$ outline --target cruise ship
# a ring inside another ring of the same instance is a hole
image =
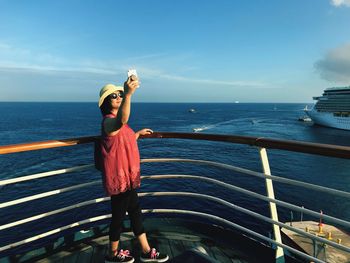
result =
[[[310,110],[305,109],[305,112],[316,124],[329,127],[346,130],[350,130],[350,86],[346,87],[339,87],[329,88],[325,90],[322,96],[313,97],[313,99],[317,101],[314,107]]]

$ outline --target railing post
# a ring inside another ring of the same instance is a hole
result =
[[[271,175],[270,167],[269,164],[268,159],[267,152],[265,148],[259,148],[259,152],[262,165],[263,171],[265,175]],[[272,199],[275,199],[273,185],[272,180],[266,178],[265,181],[266,184],[267,196]],[[284,252],[282,247],[277,246],[276,251],[276,263],[283,263],[285,262],[284,257]],[[277,208],[275,203],[270,202],[269,204],[270,208],[271,219],[276,221],[280,221],[278,219]],[[275,241],[282,244],[280,229],[278,225],[273,224],[273,229]]]

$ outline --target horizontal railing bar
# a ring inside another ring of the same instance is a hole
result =
[[[99,198],[79,203],[59,209],[40,214],[30,217],[20,220],[3,225],[0,226],[0,230],[2,230],[21,225],[30,222],[41,219],[46,217],[64,212],[78,208],[89,205],[110,200],[110,197],[105,197],[103,198]]]
[[[316,190],[332,194],[343,197],[350,198],[350,193],[340,190],[330,188],[304,182],[270,175],[266,175],[262,173],[226,164],[210,161],[190,159],[168,158],[157,158],[159,159],[153,158],[155,159],[142,159],[140,163],[153,162],[183,162],[198,163],[217,167],[238,172],[244,174],[250,175],[264,179],[270,179],[279,182],[292,185],[301,186],[305,188]]]
[[[101,182],[101,180],[97,180],[92,182],[76,185],[69,187],[54,190],[38,194],[22,198],[6,202],[0,204],[0,208],[3,208],[15,205],[22,203],[39,199],[46,197],[51,196],[76,189],[93,185]]]
[[[23,152],[35,150],[39,150],[51,148],[70,146],[94,142],[100,136],[88,136],[86,137],[82,137],[65,139],[57,140],[52,140],[36,142],[28,143],[16,144],[10,145],[0,146],[0,155],[3,154],[15,153],[19,152]]]
[[[38,240],[51,235],[55,234],[74,227],[89,223],[94,222],[101,220],[110,218],[112,214],[107,214],[109,215],[103,215],[83,220],[55,229],[49,231],[17,242],[1,247],[0,248],[0,252],[19,246],[28,243]]]
[[[237,205],[231,203],[227,201],[213,196],[202,194],[186,192],[156,192],[152,193],[146,193],[142,196],[169,196],[167,195],[176,196],[189,196],[202,198],[217,202],[226,206],[262,220],[266,222],[274,224],[285,228],[314,240],[328,244],[339,249],[350,253],[350,248],[324,238],[313,235],[309,233],[293,227],[278,221],[276,221],[270,218],[259,214],[250,210]]]
[[[185,162],[198,163],[217,167],[238,172],[244,174],[250,175],[264,179],[269,179],[283,183],[293,185],[302,186],[302,187],[316,190],[334,194],[343,197],[350,198],[350,193],[344,191],[321,186],[317,185],[294,180],[280,177],[276,176],[266,175],[265,174],[235,166],[230,165],[211,161],[189,159],[171,158],[155,158],[151,159],[141,159],[141,163],[160,162]],[[24,176],[17,178],[9,179],[0,181],[0,186],[25,181],[32,179],[35,179],[52,175],[61,174],[81,170],[88,169],[94,167],[92,163],[91,165],[86,165],[80,166],[42,173],[31,175]],[[30,177],[33,176],[33,178]]]
[[[333,157],[350,159],[350,147],[348,146],[333,145],[307,142],[276,139],[260,137],[229,135],[203,134],[201,133],[182,133],[160,132],[154,132],[154,134],[142,136],[144,138],[166,138],[183,139],[204,140],[217,141],[241,144],[266,148],[271,149],[277,149],[298,152],[320,155]],[[83,137],[67,139],[46,141],[11,145],[0,146],[0,154],[4,154],[27,151],[58,147],[75,145],[78,144],[95,142],[94,141],[101,136],[90,136],[86,137]]]
[[[300,212],[314,216],[318,218],[321,216],[326,220],[333,222],[346,227],[350,227],[350,223],[346,221],[324,214],[322,214],[306,208],[297,206],[293,204],[276,199],[272,199],[265,196],[242,188],[214,179],[201,176],[189,175],[163,175],[141,176],[141,180],[154,179],[171,179],[178,178],[193,179],[205,181],[212,183],[214,183],[229,189],[246,194],[246,195],[254,197],[264,201],[273,202],[280,206],[286,207]],[[21,220],[1,226],[0,225],[0,230],[1,230],[17,225],[25,223],[48,216],[72,209],[80,207],[86,205],[96,203],[98,199],[94,199],[96,200],[92,200],[67,207],[39,215],[34,216],[26,219]],[[94,182],[102,182],[100,180]],[[109,201],[109,198],[105,199]]]
[[[71,187],[70,187],[64,189],[60,189],[61,191],[59,192],[63,192],[63,191],[68,189],[70,190],[80,187],[78,188],[82,187],[96,183],[99,183],[100,181],[101,180],[90,183],[84,184],[83,184]],[[9,203],[12,203],[10,202],[9,202],[2,204],[1,208],[2,207],[8,206]],[[39,196],[41,196],[44,194],[38,194],[40,195],[32,196],[32,198],[35,198]],[[257,214],[258,217],[262,217],[264,216],[260,216],[262,215]],[[286,227],[283,223],[282,225],[286,228],[288,228],[288,226]],[[274,222],[274,223],[279,225],[279,223],[278,222]],[[207,178],[203,177],[208,180],[210,178]],[[148,177],[144,177],[145,180]],[[56,191],[50,191],[51,193]],[[267,220],[272,220],[268,218],[267,218]],[[331,241],[330,245],[333,245]],[[216,182],[223,183],[219,181],[218,181]],[[19,201],[21,200],[17,200],[15,201]],[[301,231],[303,234],[305,233]],[[228,186],[232,187],[231,185]],[[154,177],[156,176],[151,176]],[[43,197],[38,197],[41,198]],[[145,161],[147,161],[146,159]],[[195,177],[194,175],[193,177]],[[47,193],[49,193],[48,191]],[[200,195],[199,193],[198,195]],[[244,209],[243,207],[242,209]],[[249,211],[248,209],[247,211]],[[349,251],[350,253],[350,250]]]
[[[256,232],[244,227],[240,225],[219,217],[217,216],[201,212],[173,209],[146,209],[141,211],[143,212],[141,213],[168,213],[187,214],[205,217],[210,219],[215,220],[228,225],[234,228],[247,233],[251,235],[259,238],[265,241],[269,242],[286,249],[306,259],[311,260],[314,262],[325,263],[327,263],[309,255],[282,243],[279,243],[274,240]]]
[[[325,240],[324,238],[318,237],[306,232],[283,223],[259,214],[250,210],[237,205],[235,205],[225,200],[212,196],[208,195],[189,192],[148,192],[146,193],[141,193],[137,194],[141,197],[158,196],[188,196],[202,198],[217,202],[230,208],[240,211],[244,213],[262,220],[285,228],[307,237],[311,239],[319,241],[327,244],[347,252],[350,252],[350,248],[343,246],[331,241]],[[105,201],[109,200],[111,198],[107,197],[87,201],[46,213],[32,217],[28,219],[17,221],[20,223],[15,226],[28,222],[35,220],[55,214],[59,213],[80,207]],[[1,226],[0,230],[14,226],[17,223],[15,222],[9,224]]]
[[[247,233],[266,241],[272,243],[276,245],[284,248],[300,256],[309,260],[313,260],[314,262],[325,263],[325,262],[313,257],[308,255],[284,244],[279,243],[274,240],[264,236],[256,232],[244,227],[240,225],[214,215],[209,214],[205,213],[185,210],[167,209],[143,209],[141,213],[167,213],[188,214],[208,218],[212,220],[215,220]],[[43,238],[63,231],[71,228],[89,223],[98,221],[110,218],[112,214],[107,214],[83,220],[49,231],[14,243],[1,247],[0,248],[0,252],[28,243],[38,240]]]
[[[350,222],[327,215],[323,213],[322,214],[306,208],[297,206],[293,204],[276,199],[273,199],[257,193],[244,189],[240,187],[236,186],[214,179],[201,176],[191,175],[185,175],[181,174],[179,175],[160,175],[142,176],[142,179],[168,179],[183,178],[198,179],[212,183],[214,183],[229,189],[232,190],[243,193],[249,196],[253,196],[259,199],[270,202],[276,203],[277,205],[292,209],[307,214],[314,216],[317,218],[321,217],[326,220],[346,227],[350,227]]]
[[[0,182],[0,186],[12,184],[26,181],[36,179],[52,176],[71,172],[80,171],[90,168],[94,167],[94,164],[87,164],[89,165],[74,166],[76,167],[67,168],[45,172],[29,175],[19,177],[10,179],[2,180]]]
[[[267,197],[245,189],[222,182],[214,179],[200,176],[186,175],[164,175],[166,176],[158,175],[153,176],[141,176],[141,179],[152,179],[175,178],[185,178],[200,179],[202,180],[216,183],[225,187],[248,195],[253,196],[259,199],[275,203],[281,206],[296,210],[297,211],[312,215],[316,217],[320,217],[321,215],[320,213],[304,208],[301,208],[292,204],[275,199],[272,199]],[[60,193],[58,189],[51,191],[20,199],[15,200],[0,204],[0,208],[2,208],[25,202],[30,201]],[[323,218],[328,220],[331,222],[337,223],[343,226],[350,227],[350,223],[346,221],[324,214],[322,214]],[[59,189],[63,192],[76,189],[77,188],[88,186],[91,184],[96,184],[101,182],[101,180],[96,180],[96,181],[89,183],[66,188],[64,189]],[[140,162],[149,162],[149,160],[157,160],[155,159],[144,159]],[[89,168],[87,164],[84,168]],[[177,159],[180,160],[187,160],[185,159]],[[194,160],[194,161],[198,162],[198,160]],[[207,162],[206,160],[202,162]]]
[[[333,157],[350,159],[350,147],[348,146],[333,145],[307,142],[277,139],[261,137],[242,136],[232,135],[205,134],[203,133],[184,133],[162,132],[155,132],[152,134],[144,136],[146,138],[173,138],[182,139],[205,140],[227,142],[241,144],[243,144],[271,149],[276,149],[313,154]]]

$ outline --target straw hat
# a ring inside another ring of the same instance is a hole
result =
[[[116,92],[117,91],[124,91],[124,88],[121,86],[116,86],[112,84],[106,84],[100,91],[100,95],[99,102],[98,104],[100,108],[103,103],[104,99],[111,94]]]

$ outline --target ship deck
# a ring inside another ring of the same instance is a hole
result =
[[[243,263],[274,262],[274,252],[271,248],[245,236],[240,235],[229,230],[218,226],[180,219],[152,218],[148,218],[144,222],[150,244],[163,252],[168,254],[170,258],[169,262],[204,262]],[[10,262],[32,262],[49,263],[47,262],[68,263],[89,262],[93,263],[104,262],[104,257],[108,249],[108,226],[98,227],[98,230],[91,228],[89,231],[74,233],[58,239],[50,245],[24,253],[16,255]],[[126,221],[126,228],[121,237],[121,248],[128,249],[135,258],[135,262],[139,262],[140,248],[137,240],[128,227],[128,221]],[[76,235],[90,235],[94,231],[94,237],[80,239],[79,241],[72,241]]]
[[[211,184],[215,191],[187,192],[178,187],[172,192],[174,187],[155,192],[139,192],[140,197],[184,197],[220,204],[231,213],[239,212],[253,217],[257,220],[271,224],[272,235],[266,236],[268,232],[260,233],[259,229],[246,227],[243,220],[237,219],[233,221],[220,217],[215,209],[207,213],[196,207],[187,210],[174,207],[158,208],[156,204],[150,204],[150,208],[141,210],[145,216],[144,224],[151,245],[170,256],[169,262],[252,262],[287,262],[325,262],[324,260],[308,254],[294,247],[283,243],[280,232],[280,227],[290,230],[322,244],[350,253],[348,244],[339,243],[302,230],[279,221],[278,217],[277,206],[303,214],[309,218],[324,219],[327,223],[331,223],[348,230],[350,223],[344,213],[343,217],[339,218],[300,206],[301,200],[295,205],[275,198],[272,181],[304,188],[324,194],[330,194],[339,198],[350,198],[350,193],[339,189],[335,189],[279,176],[271,175],[267,152],[267,148],[319,155],[346,159],[350,159],[350,147],[263,138],[225,135],[166,133],[154,133],[151,138],[161,138],[206,140],[250,145],[257,148],[263,170],[263,173],[228,164],[198,159],[164,158],[143,159],[140,163],[163,163],[182,162],[219,168],[258,178],[264,180],[266,188],[266,195],[206,176],[189,174],[177,174],[176,170],[168,174],[157,174],[142,176],[142,180],[160,180],[164,179],[195,180]],[[62,207],[57,207],[53,210],[17,218],[16,213],[6,210],[9,219],[0,226],[0,230],[10,231],[11,227],[18,227],[30,222],[36,222],[50,226],[50,220],[54,220],[59,224],[52,229],[38,229],[25,238],[13,236],[15,240],[7,241],[0,248],[0,263],[29,262],[104,262],[104,257],[108,249],[108,225],[111,215],[95,211],[92,206],[109,201],[108,197],[93,198],[87,194],[83,200],[74,200],[73,204]],[[74,184],[67,187],[50,183],[50,191],[44,192],[40,188],[41,182],[36,184],[38,193],[13,200],[7,200],[0,204],[2,209],[43,198],[59,198],[58,194],[70,191],[78,191],[102,183],[93,176],[88,182]],[[76,138],[14,145],[0,146],[0,154],[16,153],[96,142],[98,137],[91,137]],[[234,204],[211,194],[224,189],[233,191],[249,197],[268,202],[271,218],[253,211],[249,205],[245,207]],[[0,181],[0,187],[36,180],[67,173],[86,171],[94,168],[94,164],[86,164],[6,179]],[[138,243],[131,231],[130,224],[126,220],[122,238],[121,248],[130,250],[138,263],[140,249]],[[78,209],[91,210],[98,213],[80,217],[68,216],[72,210],[80,213]],[[60,224],[58,214],[69,218]],[[28,203],[29,208],[34,204]]]
[[[282,228],[281,230],[285,237],[284,243],[289,243],[295,247],[299,250],[309,254],[310,255],[321,259],[326,262],[331,263],[350,262],[350,254],[343,251],[327,245],[325,243],[316,241],[306,237],[298,233],[291,231],[288,229]],[[307,231],[312,234],[329,240],[333,240],[340,244],[340,243],[350,248],[350,235],[336,227],[331,225],[322,223],[322,228],[319,227],[319,222],[311,221],[303,221],[301,222],[286,222],[286,224],[289,224],[303,231]]]

